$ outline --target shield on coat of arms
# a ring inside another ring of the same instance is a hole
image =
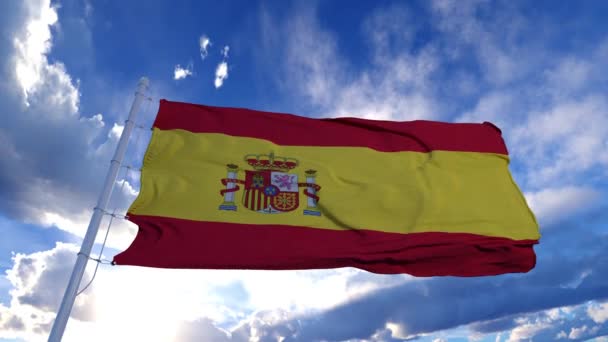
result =
[[[297,175],[283,172],[279,172],[267,170],[253,171],[246,170],[245,189],[243,196],[243,205],[247,208],[251,210],[263,213],[277,213],[293,211],[298,208],[299,204],[298,178]]]

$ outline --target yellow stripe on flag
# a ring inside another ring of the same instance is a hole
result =
[[[265,140],[214,133],[193,133],[181,130],[155,130],[144,159],[141,192],[129,210],[131,214],[168,217],[198,221],[235,223],[302,226],[335,230],[362,229],[399,233],[441,232],[452,233],[466,233],[523,240],[539,238],[538,226],[521,193],[508,171],[508,159],[506,155],[487,153],[435,151],[430,153],[412,152],[382,152],[362,147],[280,146]],[[223,201],[221,179],[227,178],[227,163],[239,166],[236,178],[245,180],[245,170],[253,170],[243,159],[248,154],[271,154],[278,156],[296,158],[300,165],[289,173],[297,174],[299,182],[306,182],[305,170],[316,170],[315,183],[320,186],[318,207],[322,216],[302,215],[306,208],[307,198],[300,187],[299,208],[292,212],[277,214],[261,214],[243,207],[244,184],[234,195],[237,211],[226,211],[217,209]]]

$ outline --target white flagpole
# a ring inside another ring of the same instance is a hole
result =
[[[77,291],[80,285],[101,221],[111,195],[117,176],[119,170],[126,151],[131,132],[135,124],[134,120],[141,104],[144,99],[144,94],[148,87],[149,83],[148,78],[142,77],[139,82],[135,97],[113,158],[104,183],[103,189],[100,195],[92,216],[72,273],[58,312],[48,339],[49,342],[60,342],[66,326],[76,297]]]

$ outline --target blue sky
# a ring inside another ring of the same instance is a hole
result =
[[[426,119],[454,122],[493,122],[501,128],[511,154],[511,171],[542,226],[537,265],[530,273],[474,278],[415,278],[405,275],[376,275],[352,269],[289,272],[173,270],[102,266],[91,288],[78,298],[65,337],[65,341],[281,341],[568,341],[608,341],[608,21],[608,2],[498,1],[142,1],[31,0],[0,2],[0,291],[0,341],[45,341],[140,76],[148,76],[151,86],[139,116],[141,126],[150,127],[160,98],[198,103],[292,113],[314,117],[354,116],[372,119],[403,120]],[[123,212],[138,192],[138,172],[122,170],[110,207]],[[109,258],[130,244],[137,228],[120,220],[113,225],[104,258]],[[146,130],[136,130],[127,157],[127,164],[138,167],[149,136]],[[90,264],[85,281],[93,272]]]

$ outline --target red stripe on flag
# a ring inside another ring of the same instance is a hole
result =
[[[380,151],[405,151],[428,152],[434,150],[477,152],[508,154],[507,150],[499,129],[491,123],[450,123],[420,120],[405,122],[370,120],[353,118],[316,119],[293,115],[234,108],[216,107],[161,100],[158,114],[153,126],[162,130],[181,129],[196,133],[220,133],[236,136],[264,139],[280,145],[295,146],[344,146],[367,147]]]
[[[477,276],[529,271],[535,266],[534,240],[515,241],[511,239],[460,233],[430,233],[398,234],[367,230],[347,230],[343,231],[279,225],[249,225],[243,224],[193,221],[171,218],[134,215],[130,214],[129,219],[140,227],[133,244],[124,252],[114,257],[116,264],[168,268],[253,269],[307,269],[355,267],[372,272],[385,274],[408,273],[417,276]]]

